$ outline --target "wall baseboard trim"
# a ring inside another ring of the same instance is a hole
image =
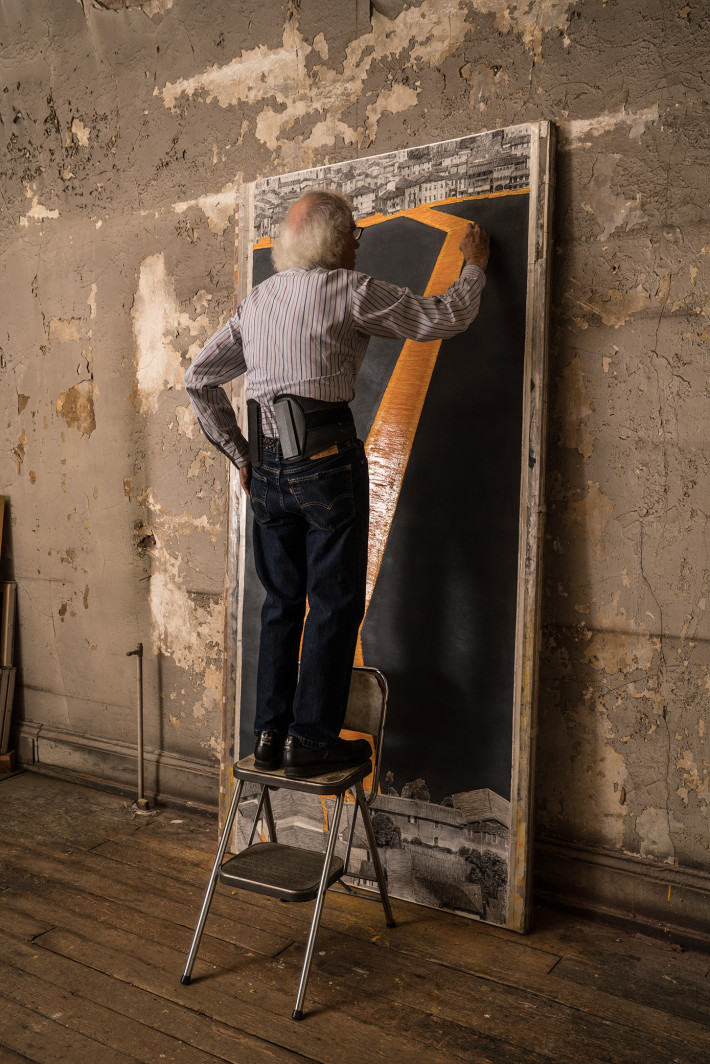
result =
[[[538,840],[535,845],[534,892],[536,902],[612,922],[683,945],[710,951],[710,874],[607,850],[551,840]],[[14,730],[15,749],[20,767],[131,796],[137,793],[137,749],[135,744],[85,735],[31,722],[21,722]],[[161,750],[145,750],[144,755],[144,788],[146,797],[216,815],[219,797],[219,764]]]
[[[535,847],[534,893],[537,901],[559,908],[567,908],[588,916],[595,916],[675,943],[710,950],[710,874],[679,867],[644,858],[570,843],[538,840]]]
[[[133,796],[137,795],[137,748],[135,744],[85,735],[58,728],[26,721],[18,724],[13,735],[17,759],[20,766],[55,776]],[[164,750],[144,750],[143,756],[145,797],[213,813],[217,812],[219,796],[219,765]]]

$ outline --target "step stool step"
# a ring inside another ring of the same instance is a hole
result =
[[[224,862],[219,871],[219,880],[229,886],[279,898],[286,901],[307,901],[316,898],[326,853],[294,847],[279,843],[260,843],[253,845]],[[333,855],[326,885],[333,885],[344,873],[344,863],[339,857]]]

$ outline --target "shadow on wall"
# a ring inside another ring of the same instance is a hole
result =
[[[542,837],[557,836],[559,822],[565,819],[565,795],[583,787],[591,812],[599,808],[605,781],[600,774],[573,772],[583,746],[578,728],[579,706],[584,697],[584,681],[569,667],[580,639],[586,638],[582,625],[570,623],[565,587],[591,587],[592,577],[590,553],[581,542],[584,531],[573,532],[569,509],[588,495],[589,487],[584,455],[577,445],[572,419],[578,432],[583,426],[571,401],[569,368],[575,354],[568,341],[569,322],[561,316],[559,308],[564,307],[566,275],[559,256],[552,256],[550,341],[549,345],[547,453],[545,476],[545,541],[543,551],[543,592],[540,603],[541,619],[536,773],[536,834]],[[559,152],[556,158],[556,196],[554,208],[553,232],[560,233],[567,231],[570,203],[566,193],[574,185],[571,154]]]

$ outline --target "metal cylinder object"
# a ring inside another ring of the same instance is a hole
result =
[[[139,643],[134,650],[127,652],[126,656],[137,656],[137,757],[138,779],[138,791],[135,806],[138,812],[149,811],[149,801],[144,797],[143,732],[143,644]]]

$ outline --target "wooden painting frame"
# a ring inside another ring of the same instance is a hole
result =
[[[530,920],[531,888],[532,802],[540,615],[541,560],[544,517],[544,484],[550,251],[553,186],[554,129],[549,122],[538,122],[364,159],[266,179],[241,188],[236,238],[236,304],[244,298],[252,283],[256,247],[264,237],[266,189],[273,204],[274,226],[290,201],[310,185],[340,186],[346,173],[379,173],[391,183],[391,167],[406,162],[406,172],[417,172],[412,159],[448,160],[441,183],[425,185],[422,179],[412,195],[427,196],[427,206],[454,213],[459,203],[522,191],[527,197],[527,236],[525,273],[524,348],[521,353],[521,417],[514,639],[510,649],[512,664],[510,800],[499,819],[508,818],[506,884],[493,908],[468,911],[456,901],[433,901],[520,932],[527,930]],[[238,742],[245,641],[245,583],[248,579],[246,500],[231,469],[225,623],[225,655],[220,813],[222,818],[232,790],[231,768]],[[487,796],[495,806],[497,795],[483,791],[453,796],[460,800],[449,818],[483,832]],[[234,382],[232,398],[239,424],[246,425],[243,379]],[[393,206],[406,213],[407,190],[395,181]],[[373,201],[381,217],[388,202],[383,183]],[[253,642],[254,611],[247,619],[246,637]],[[260,197],[261,223],[255,232],[255,198]],[[521,186],[521,155],[526,158],[526,186]],[[361,225],[363,216],[356,203],[356,219]],[[392,797],[387,807],[397,810],[398,802]],[[369,205],[366,188],[359,203]],[[421,900],[407,891],[399,896]],[[464,165],[453,164],[464,154]],[[411,801],[399,795],[399,804]]]

